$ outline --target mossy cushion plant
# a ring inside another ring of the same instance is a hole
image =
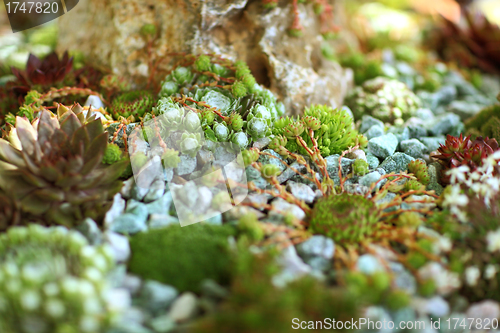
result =
[[[129,271],[145,279],[150,279],[174,286],[180,291],[189,291],[200,292],[200,282],[205,279],[212,279],[223,285],[229,283],[231,272],[230,268],[231,256],[228,246],[228,237],[235,233],[234,228],[229,226],[221,226],[200,223],[182,227],[174,225],[165,228],[151,230],[145,233],[139,233],[130,239],[130,243],[132,254],[129,264]]]
[[[347,193],[343,193],[338,195],[332,195],[321,198],[313,208],[310,219],[310,228],[312,232],[323,234],[331,238],[336,242],[343,244],[355,244],[370,238],[376,232],[381,213],[374,202],[360,195],[352,195]]]
[[[496,104],[487,107],[483,109],[477,114],[473,117],[467,120],[465,124],[468,136],[470,134],[473,139],[479,136],[487,137],[497,139],[495,140],[500,141],[500,104]]]

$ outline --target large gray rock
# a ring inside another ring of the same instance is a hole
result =
[[[239,59],[247,61],[258,82],[267,86],[281,98],[289,111],[296,114],[302,111],[305,106],[312,104],[327,104],[338,107],[353,82],[352,71],[343,69],[337,63],[324,59],[321,54],[322,44],[326,43],[320,34],[321,22],[314,13],[312,4],[299,4],[298,8],[301,25],[305,28],[301,38],[290,37],[287,31],[292,22],[292,1],[280,2],[279,6],[271,10],[266,10],[260,1],[237,0],[233,1],[221,0],[200,1],[196,0],[112,0],[104,2],[97,0],[82,1],[59,20],[60,30],[58,45],[60,50],[78,49],[94,64],[111,69],[113,73],[119,74],[141,84],[147,81],[149,63],[146,39],[139,33],[144,24],[156,24],[159,33],[153,48],[153,58],[158,59],[170,53],[180,52],[195,53],[215,53],[234,60]],[[345,20],[337,0],[327,0],[335,9],[335,21]],[[342,31],[343,37],[353,38],[346,31]]]

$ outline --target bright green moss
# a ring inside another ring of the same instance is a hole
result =
[[[332,195],[319,199],[313,209],[310,221],[310,227],[312,232],[323,234],[331,238],[336,242],[343,244],[356,244],[373,236],[377,229],[377,225],[381,214],[375,203],[360,195],[352,195],[345,193],[338,195]]]
[[[140,233],[131,238],[130,243],[132,255],[129,265],[129,271],[145,279],[155,280],[173,286],[182,292],[188,290],[196,292],[200,292],[200,282],[205,279],[212,279],[221,284],[229,284],[231,272],[230,267],[231,262],[227,238],[234,234],[234,228],[227,226],[218,226],[199,223],[183,227],[173,225],[166,228],[151,230],[145,233]]]

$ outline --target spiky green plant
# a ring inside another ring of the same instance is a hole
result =
[[[319,150],[323,156],[327,156],[341,152],[364,141],[353,126],[353,119],[345,109],[334,109],[328,106],[322,105],[314,105],[306,109],[303,116],[296,118],[290,117],[280,118],[274,122],[273,134],[279,136],[292,137],[298,135],[304,140],[309,148],[313,148],[313,143],[310,134],[310,130],[314,133],[313,137],[316,141]],[[290,152],[299,152],[305,155],[305,150],[294,140],[288,140],[286,147]]]
[[[131,91],[122,94],[115,98],[112,103],[111,110],[111,114],[116,121],[122,117],[127,119],[128,118],[133,122],[137,121],[144,116],[146,112],[151,112],[155,102],[153,96],[150,92],[146,91]]]
[[[117,179],[125,167],[127,162],[119,162],[109,165],[101,163],[108,144],[107,139],[108,134],[104,131],[102,121],[89,113],[85,116],[80,106],[76,106],[71,109],[59,105],[56,116],[47,110],[42,111],[40,117],[30,124],[26,119],[17,117],[16,126],[12,128],[7,139],[0,139],[0,188],[12,198],[16,209],[24,216],[23,223],[35,220],[45,224],[74,225],[88,217],[100,222],[109,205],[109,199],[121,189],[122,182]],[[5,229],[11,225],[12,221],[4,220],[0,224],[0,229]]]
[[[7,333],[26,333],[83,332],[94,333],[107,332],[115,320],[119,310],[110,303],[113,299],[107,298],[107,293],[111,290],[105,278],[113,266],[113,257],[108,247],[91,247],[83,236],[75,231],[69,231],[63,227],[48,228],[32,224],[28,227],[13,227],[0,236],[0,331]]]
[[[354,244],[371,238],[377,230],[377,225],[381,217],[381,212],[374,202],[360,195],[354,195],[344,193],[337,195],[331,195],[320,199],[313,208],[310,219],[310,228],[313,232],[326,235],[341,244]]]

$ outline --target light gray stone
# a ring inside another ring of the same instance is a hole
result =
[[[279,183],[283,183],[285,182],[294,176],[297,175],[297,171],[299,173],[304,173],[306,170],[306,166],[303,165],[296,162],[293,162],[293,163],[289,165],[289,167],[284,170],[278,177],[277,175],[277,179]]]
[[[313,257],[320,257],[328,260],[332,259],[335,252],[335,245],[332,239],[321,235],[314,235],[304,242],[297,245],[296,248],[297,252],[301,257],[305,259],[309,259]]]
[[[168,314],[166,314],[161,316],[153,318],[154,319],[150,320],[149,325],[153,328],[155,332],[160,333],[164,333],[171,332],[176,326],[174,320],[172,320]]]
[[[178,291],[173,287],[169,285],[166,285],[156,281],[149,280],[144,283],[140,296],[141,302],[145,307],[147,309],[154,314],[160,313],[166,310],[174,301],[178,295]]]
[[[148,192],[144,198],[143,201],[147,203],[157,200],[164,194],[165,190],[165,181],[162,179],[156,179],[151,185]]]
[[[277,261],[281,268],[281,272],[273,277],[272,281],[275,286],[280,287],[284,287],[288,283],[310,273],[311,273],[311,267],[304,263],[302,259],[298,256],[294,246],[290,245],[283,250],[280,255],[277,259]]]
[[[373,138],[379,137],[384,135],[384,128],[379,126],[372,126],[365,134],[365,135],[367,138],[369,140]]]
[[[95,222],[95,221],[90,218],[85,218],[83,222],[76,227],[76,229],[82,233],[87,239],[91,245],[97,245],[101,243],[103,239],[102,233],[99,228]]]
[[[367,132],[370,128],[374,126],[378,126],[382,128],[384,128],[384,123],[381,121],[380,120],[368,115],[364,115],[361,120],[360,126],[359,129],[360,132],[363,133]]]
[[[389,262],[389,266],[394,275],[394,283],[396,287],[405,291],[411,295],[415,294],[417,290],[417,283],[415,278],[402,264],[395,262]]]
[[[381,158],[386,158],[390,156],[395,152],[398,145],[398,140],[396,136],[391,133],[382,136],[376,137],[368,141],[368,150],[374,155]]]
[[[436,150],[440,147],[440,144],[445,144],[446,140],[447,139],[443,136],[440,136],[436,137],[424,137],[420,138],[420,140],[426,147],[423,152],[428,154]]]
[[[115,219],[122,214],[123,214],[125,207],[126,203],[125,201],[120,194],[121,193],[117,193],[113,198],[113,203],[110,209],[106,212],[104,220],[105,226],[109,227],[114,220]]]
[[[370,275],[376,272],[385,271],[384,267],[383,266],[379,260],[374,256],[370,254],[364,254],[358,258],[358,260],[356,264],[357,269],[361,272]]]
[[[400,145],[400,150],[406,154],[414,158],[419,158],[423,157],[423,153],[427,148],[424,144],[417,139],[409,139],[411,140],[406,140],[401,142]]]
[[[197,164],[197,161],[196,156],[192,157],[188,155],[184,154],[180,155],[180,161],[176,168],[175,169],[175,173],[180,176],[191,174],[196,168]]]
[[[172,224],[177,224],[179,223],[179,219],[175,217],[169,215],[155,214],[151,214],[147,223],[149,228],[152,229],[162,228],[168,226]]]
[[[408,128],[410,134],[410,138],[414,138],[419,139],[419,138],[427,136],[427,130],[424,126],[420,125],[409,125]],[[407,140],[402,140],[405,141]]]
[[[400,172],[406,170],[408,165],[411,161],[415,160],[414,158],[406,154],[402,153],[395,153],[395,154],[387,158],[380,164],[380,168],[384,169],[387,173],[396,172]]]
[[[157,200],[154,201],[147,204],[146,203],[146,207],[149,213],[150,214],[169,215],[170,208],[172,203],[172,195],[170,191],[168,191],[161,197]]]
[[[375,171],[374,171],[367,174],[359,179],[359,184],[363,186],[370,187],[371,187],[373,183],[377,182],[381,177],[382,176],[379,172]],[[375,190],[379,188],[380,188],[381,184],[381,182],[380,181],[374,189]]]
[[[277,198],[273,200],[271,204],[273,209],[269,212],[269,216],[277,215],[281,216],[285,215],[289,213],[293,215],[295,217],[300,220],[303,220],[306,216],[305,212],[298,206],[290,203],[281,198]]]
[[[196,315],[198,308],[198,301],[196,295],[190,292],[185,292],[179,296],[173,303],[169,312],[168,315],[173,321],[177,323],[184,322],[190,319]]]
[[[311,203],[313,202],[315,198],[315,194],[313,190],[308,185],[299,183],[293,181],[289,181],[287,184],[287,189],[297,198],[307,203]]]
[[[123,234],[134,234],[143,231],[147,230],[146,220],[139,220],[136,215],[129,213],[125,213],[116,218],[111,225],[110,228],[112,231]]]
[[[124,236],[117,233],[110,231],[104,232],[104,237],[106,242],[110,247],[114,255],[115,260],[118,262],[123,262],[127,261],[130,256],[130,247],[128,238]]]
[[[369,152],[366,155],[366,160],[369,166],[370,171],[371,170],[375,169],[379,166],[380,162],[378,158],[379,157],[377,157]]]
[[[435,119],[429,122],[427,127],[431,136],[437,136],[450,134],[454,135],[458,129],[462,128],[460,117],[455,114],[451,113],[446,113],[436,117]]]

